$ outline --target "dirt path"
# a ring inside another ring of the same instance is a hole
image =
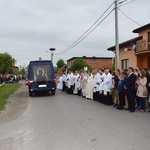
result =
[[[6,108],[2,111],[0,113],[0,125],[6,123],[7,123],[18,118],[26,109],[27,111],[27,109],[29,105],[28,94],[27,90],[27,86],[26,86],[24,81],[20,81],[21,86],[14,94],[10,95],[7,101]]]

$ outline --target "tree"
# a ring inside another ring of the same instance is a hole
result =
[[[82,70],[81,69],[83,70],[85,66],[86,67],[88,68],[88,70],[92,70],[91,66],[86,63],[83,59],[79,58],[78,59],[74,61],[70,69],[72,71]]]
[[[24,64],[23,66],[19,66],[19,70],[13,72],[14,74],[25,75],[26,74],[28,70],[28,66]]]
[[[24,63],[24,66],[20,66],[19,68],[19,72],[21,75],[25,75],[27,72],[27,67]]]
[[[56,64],[58,68],[62,68],[65,64],[63,59],[59,59]]]
[[[61,72],[65,72],[66,70],[67,69],[63,67],[61,71]]]
[[[16,60],[13,58],[12,57],[10,54],[6,53],[0,53],[0,73],[4,74],[12,71],[12,68],[15,64]]]

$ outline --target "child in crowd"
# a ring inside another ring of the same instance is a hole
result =
[[[119,80],[117,86],[117,91],[119,98],[119,106],[116,108],[119,110],[123,110],[123,107],[125,103],[124,87],[126,79],[126,78],[123,77],[127,75],[126,72],[122,72],[122,75],[119,76]]]

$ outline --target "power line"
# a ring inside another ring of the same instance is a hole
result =
[[[113,11],[115,9],[112,9],[104,19],[98,24],[86,35],[80,40],[67,50],[64,52],[62,53],[65,53],[70,50],[76,46],[81,42],[89,35],[103,22]]]
[[[117,4],[121,4],[129,0],[124,0],[120,2]],[[119,1],[120,1],[121,0],[119,0]]]
[[[112,12],[114,9],[111,10],[106,16],[106,18],[105,16],[103,20],[98,23],[98,22],[106,13],[112,6],[114,3],[114,1],[107,9],[94,23],[90,28],[87,28],[89,29],[85,31],[84,34],[83,34],[72,44],[67,48],[60,52],[53,55],[60,55],[67,52],[76,46],[81,42],[89,35],[104,21]],[[119,8],[123,6],[127,5],[135,1],[136,0],[133,0],[123,5],[122,4],[127,1],[129,0],[125,0],[120,2],[119,3],[120,7],[117,8]],[[142,25],[140,25],[133,20],[128,16],[125,14],[123,14],[127,16],[125,17],[127,17],[132,21],[140,26]],[[119,10],[121,11],[120,8]]]
[[[122,1],[118,0],[121,2],[118,2],[118,9],[120,4],[120,8],[121,7],[123,3],[127,1],[127,0]]]
[[[93,25],[84,32],[84,34],[83,34],[72,44],[67,48],[65,49],[61,52],[55,54],[53,55],[58,55],[64,53],[68,51],[74,47],[78,44],[90,34],[91,32],[89,34],[88,33],[90,30],[92,31],[94,31],[92,30],[90,29],[93,29],[91,28],[96,29],[94,28],[93,27],[96,25],[96,24],[105,14],[112,6],[114,3],[114,1],[106,10],[94,23]],[[87,36],[84,35],[86,35],[87,33]]]
[[[127,15],[119,8],[120,12],[123,14],[130,20],[139,26],[143,26],[141,25],[132,19]]]
[[[122,3],[123,3],[129,0],[125,0],[120,2],[119,3],[120,7],[119,8],[127,5],[137,0],[133,0],[127,3],[126,2],[123,6]]]

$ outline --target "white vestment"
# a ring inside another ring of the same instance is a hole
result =
[[[81,77],[79,73],[77,76],[78,77],[77,80],[77,84],[76,85],[78,90],[82,89],[81,88],[81,84],[80,83]]]
[[[104,83],[101,79],[101,78],[105,78],[106,74],[104,72],[101,76],[100,74],[100,82],[101,80],[99,88],[100,93],[102,93],[102,92],[104,89]]]
[[[86,86],[88,79],[88,75],[83,75],[83,78],[81,82],[80,81],[81,85],[82,91],[82,96],[86,96]]]
[[[111,91],[112,83],[112,76],[109,72],[104,78],[104,82],[103,80],[104,84],[103,88],[104,90],[104,94],[105,96],[106,92],[110,92]]]
[[[70,74],[68,73],[66,80],[66,86],[69,88],[71,88],[71,85],[73,85],[72,79],[73,75],[71,72]]]
[[[74,75],[73,79],[74,77],[74,83],[73,87],[74,85],[73,94],[77,94],[78,93],[77,86],[77,82],[78,76],[76,75]]]
[[[62,90],[63,86],[63,77],[61,75],[58,80],[58,82],[57,89]]]
[[[86,87],[86,98],[91,99],[93,99],[93,75],[92,75],[90,76],[89,76]]]

